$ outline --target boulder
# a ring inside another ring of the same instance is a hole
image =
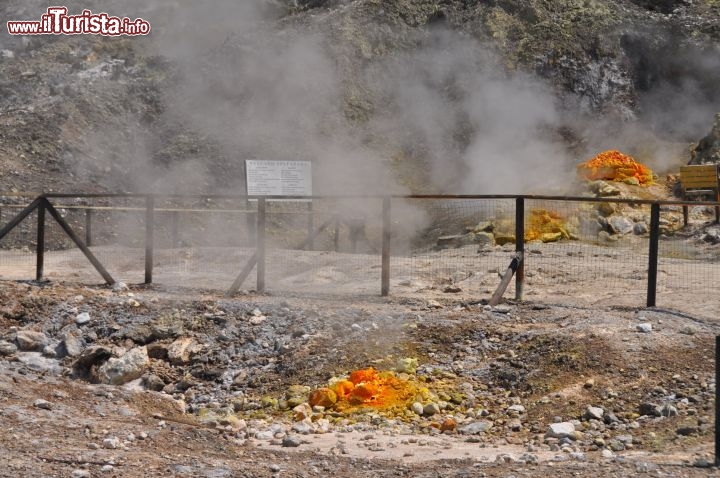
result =
[[[458,430],[460,434],[469,435],[476,435],[485,432],[489,430],[493,427],[493,423],[489,421],[485,420],[473,422],[463,426]]]
[[[47,336],[41,332],[30,330],[19,330],[16,335],[16,340],[18,347],[21,351],[42,351],[49,342]]]
[[[556,242],[560,240],[563,236],[561,232],[556,232],[554,233],[543,233],[540,238],[540,240],[544,243]]]
[[[607,217],[612,216],[616,211],[616,209],[615,204],[611,203],[603,202],[598,205],[598,211],[602,216]]]
[[[612,216],[608,221],[609,226],[612,233],[617,234],[624,235],[632,232],[634,227],[633,222],[629,219],[623,216]]]
[[[62,344],[64,350],[64,354],[71,357],[79,357],[83,350],[84,346],[82,338],[78,333],[73,333],[71,332],[66,334]]]
[[[18,351],[18,347],[14,344],[10,342],[4,340],[0,340],[0,356],[8,356],[13,355]]]
[[[511,234],[495,233],[494,238],[496,244],[501,246],[507,244],[514,244],[515,242],[515,236]]]
[[[465,237],[467,235],[448,235],[444,236],[438,237],[436,245],[438,249],[456,248],[461,247],[466,240]]]
[[[196,353],[199,349],[199,345],[195,343],[194,338],[185,337],[176,340],[167,347],[167,359],[174,365],[183,365],[188,364],[193,353]]]
[[[600,407],[588,406],[583,414],[583,418],[587,420],[593,420],[591,419],[600,420],[604,417],[604,410]]]
[[[561,422],[559,423],[554,423],[550,425],[546,433],[546,436],[559,439],[566,438],[571,438],[575,436],[575,425],[571,422]]]
[[[475,243],[481,246],[495,246],[495,238],[491,232],[480,231],[482,232],[474,232],[475,239]]]
[[[648,230],[648,225],[644,222],[637,222],[633,227],[633,233],[637,235],[643,235],[648,233],[649,229]]]
[[[84,378],[93,378],[95,368],[104,362],[112,356],[112,352],[108,347],[102,346],[93,346],[85,349],[73,364],[73,371],[76,376]]]
[[[98,368],[98,377],[101,383],[116,385],[120,385],[141,377],[149,364],[149,359],[146,347],[143,346],[132,349],[120,357],[116,358],[111,358]]]

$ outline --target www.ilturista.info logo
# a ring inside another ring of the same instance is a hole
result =
[[[94,14],[89,10],[84,10],[78,15],[68,15],[66,6],[48,7],[47,13],[42,15],[40,21],[7,21],[8,32],[12,35],[56,35],[91,34],[108,36],[133,35],[147,35],[151,28],[149,23],[141,18],[131,20],[127,17],[121,18],[104,13]]]

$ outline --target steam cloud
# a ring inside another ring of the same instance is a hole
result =
[[[550,177],[562,184],[569,160],[562,144],[550,134],[561,122],[554,95],[546,85],[524,74],[507,74],[483,44],[447,31],[438,31],[418,38],[419,48],[372,61],[361,78],[342,77],[328,37],[291,24],[279,30],[274,11],[264,2],[219,2],[213,15],[194,11],[202,9],[185,6],[166,19],[169,27],[156,37],[158,52],[182,65],[182,79],[177,90],[168,99],[168,114],[190,121],[194,127],[219,140],[230,157],[290,160],[299,159],[314,161],[317,193],[378,193],[404,191],[393,179],[388,158],[401,151],[428,168],[423,177],[435,190],[451,193],[512,193],[548,191]],[[373,105],[366,122],[348,121],[344,107],[348,100],[347,83],[360,84]],[[217,18],[233,18],[233,22],[216,22]]]
[[[285,17],[283,2],[267,0],[216,0],[210,6],[186,0],[124,1],[88,1],[68,3],[71,13],[85,8],[149,20],[153,29],[150,37],[131,40],[146,43],[149,51],[168,59],[176,73],[162,101],[166,112],[159,123],[182,124],[217,143],[224,158],[232,158],[238,167],[217,173],[201,155],[159,168],[149,159],[132,167],[138,172],[137,189],[220,185],[234,192],[243,190],[242,159],[313,160],[317,194],[407,192],[395,176],[413,168],[421,181],[410,184],[417,192],[492,193],[554,192],[568,186],[575,162],[610,147],[625,149],[632,154],[645,148],[657,163],[671,164],[684,150],[647,147],[670,128],[684,138],[702,135],[718,109],[717,94],[708,101],[708,90],[720,70],[720,52],[679,52],[678,59],[658,68],[696,73],[648,83],[639,98],[640,122],[580,118],[560,105],[558,93],[536,76],[507,70],[486,45],[464,34],[443,30],[416,31],[417,37],[406,39],[415,47],[360,61],[346,57],[351,50],[332,28],[322,29],[323,22]],[[584,143],[572,152],[556,132],[570,123]],[[136,150],[151,156],[161,147],[141,131],[134,136]],[[24,2],[21,16],[31,18],[42,13],[43,2]],[[364,103],[361,118],[348,113],[348,105],[359,99]],[[637,71],[638,78],[658,78],[663,71]],[[638,50],[627,54],[640,65],[647,52]]]

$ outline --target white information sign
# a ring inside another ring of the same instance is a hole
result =
[[[312,196],[312,176],[311,161],[280,161],[246,160],[246,176],[247,194],[259,196]]]

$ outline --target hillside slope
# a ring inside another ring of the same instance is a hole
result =
[[[215,2],[212,11],[187,1],[160,0],[153,2],[89,2],[67,6],[73,14],[84,8],[147,19],[154,28],[148,37],[41,36],[15,37],[0,33],[0,188],[7,191],[147,190],[181,192],[243,191],[243,158],[315,160],[318,192],[385,190],[501,192],[541,191],[567,183],[572,163],[595,154],[600,148],[622,148],[662,170],[690,160],[687,145],[706,134],[720,103],[720,3],[715,0],[646,2],[642,0],[499,0],[482,2],[412,0],[292,1]],[[47,6],[38,2],[8,1],[0,9],[3,19],[37,19]]]

